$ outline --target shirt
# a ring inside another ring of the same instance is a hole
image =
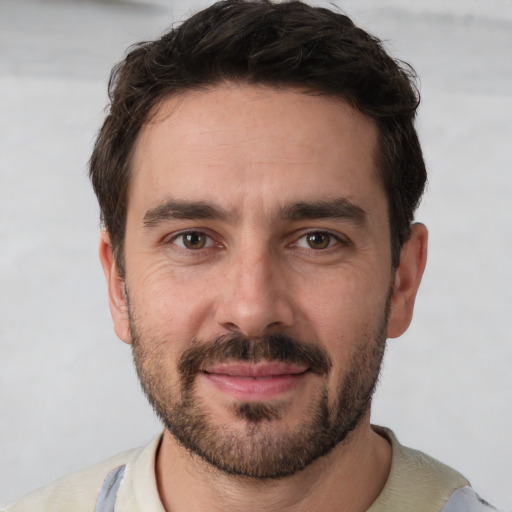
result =
[[[145,447],[125,452],[84,470],[68,475],[41,489],[33,492],[6,508],[5,512],[165,512],[158,493],[155,472],[155,460],[161,434]],[[464,477],[451,468],[421,452],[402,446],[390,430],[374,426],[374,430],[389,440],[392,446],[392,462],[389,477],[380,495],[367,511],[371,512],[490,512],[495,509],[479,498]]]

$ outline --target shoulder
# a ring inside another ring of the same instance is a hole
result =
[[[457,471],[432,457],[420,451],[401,445],[391,431],[382,429],[390,440],[393,448],[393,464],[392,468],[396,473],[395,475],[400,482],[414,482],[425,487],[429,488],[431,492],[442,492],[448,489],[452,490],[461,487],[469,485],[468,480]]]
[[[373,429],[388,440],[392,446],[393,454],[390,473],[383,491],[369,511],[376,512],[391,510],[398,512],[407,512],[411,510],[418,512],[455,512],[459,511],[470,512],[490,511],[495,510],[482,501],[471,488],[467,479],[455,470],[420,451],[409,448],[400,444],[393,433],[389,430],[381,427],[373,427]]]
[[[144,448],[139,448],[124,452],[83,470],[65,476],[46,486],[29,494],[7,507],[3,512],[31,512],[35,511],[42,512],[89,512],[93,511],[101,489],[105,481],[110,474],[114,474],[116,469],[132,464]]]

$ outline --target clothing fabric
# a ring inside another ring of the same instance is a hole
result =
[[[155,472],[155,459],[161,435],[145,447],[128,451],[82,471],[67,476],[23,498],[6,508],[5,512],[165,512],[158,493]],[[380,495],[367,512],[490,512],[495,509],[479,498],[465,478],[454,470],[419,451],[402,446],[390,430],[379,427],[372,427],[381,435],[388,439],[392,446],[392,462],[389,477]]]

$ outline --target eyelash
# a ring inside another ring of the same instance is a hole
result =
[[[327,251],[339,245],[344,246],[348,246],[348,241],[339,235],[329,231],[325,230],[315,230],[311,231],[307,231],[297,238],[295,242],[291,245],[298,248],[309,251],[320,252]],[[307,237],[317,236],[318,235],[329,238],[326,247],[319,247],[315,248],[310,246],[308,240],[307,242]],[[304,240],[304,246],[300,245],[300,241]]]
[[[189,230],[185,231],[175,234],[171,237],[164,240],[164,244],[172,244],[178,247],[183,250],[188,251],[194,252],[199,251],[203,249],[209,249],[215,245],[219,245],[221,244],[216,244],[214,239],[204,231],[199,229],[197,230]],[[205,246],[200,247],[195,249],[186,246],[185,237],[194,235],[198,235],[206,237]],[[175,243],[181,238],[182,244]]]
[[[345,246],[349,245],[348,241],[338,235],[326,230],[315,230],[304,232],[288,247],[296,247],[304,250],[318,252],[326,251],[341,244]],[[202,250],[210,249],[216,245],[221,246],[221,244],[215,242],[214,238],[204,231],[199,229],[197,230],[188,230],[175,234],[171,237],[164,240],[164,244],[172,244],[184,251],[191,252],[198,252]],[[315,248],[310,246],[308,241],[305,241],[305,245],[301,245],[301,241],[309,237],[317,236],[318,235],[329,238],[325,247],[319,247]],[[197,235],[206,237],[205,243],[203,246],[196,248],[186,247],[185,236],[193,237],[191,236]],[[181,239],[182,243],[178,243],[176,242]]]

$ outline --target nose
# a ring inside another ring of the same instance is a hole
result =
[[[230,259],[223,277],[216,312],[216,322],[226,330],[254,337],[264,335],[283,327],[288,327],[292,325],[294,318],[294,311],[288,295],[289,291],[286,274],[279,265],[278,257],[272,255],[269,251],[264,249],[257,251],[253,250],[249,251],[244,251]]]

